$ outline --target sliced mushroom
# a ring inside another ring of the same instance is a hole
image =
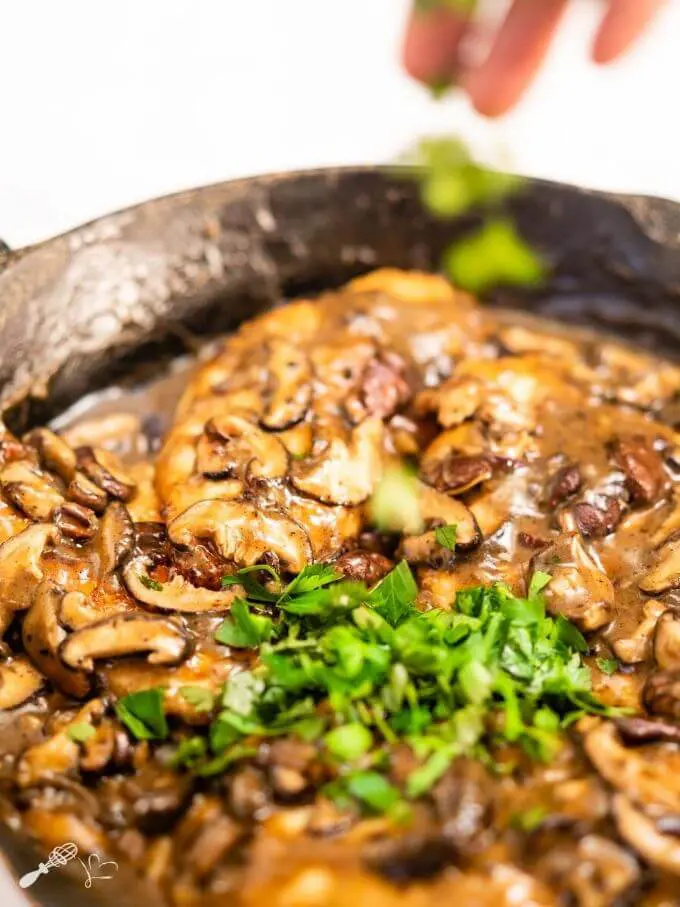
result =
[[[312,397],[311,374],[311,367],[307,354],[297,346],[281,338],[275,338],[269,341],[269,356],[268,401],[260,422],[266,429],[280,431],[291,427],[303,419],[310,405]]]
[[[425,455],[421,463],[421,472],[424,480],[439,490],[454,495],[459,495],[490,479],[493,474],[493,466],[490,458],[482,454],[470,456],[451,451],[442,459],[434,459]]]
[[[124,560],[129,557],[133,550],[136,539],[135,527],[125,505],[119,501],[114,501],[107,508],[101,520],[96,545],[99,556],[99,572],[101,578],[108,576],[120,567]]]
[[[63,784],[63,779],[75,773],[78,767],[80,752],[79,745],[69,737],[69,729],[74,726],[84,724],[95,726],[103,716],[106,706],[102,699],[94,699],[82,706],[72,719],[60,725],[58,731],[46,739],[28,748],[22,755],[17,766],[16,779],[19,786],[25,788],[56,780]]]
[[[412,534],[418,527],[404,526],[404,534],[399,550],[399,556],[414,564],[427,564],[431,566],[446,567],[452,566],[455,560],[455,554],[437,541],[436,526],[455,526],[455,548],[463,551],[471,549],[481,542],[482,536],[473,512],[462,502],[419,482],[418,488],[421,520],[423,525],[428,527],[425,532]]]
[[[650,600],[643,605],[642,619],[628,636],[618,638],[613,642],[612,647],[618,659],[626,664],[635,664],[645,661],[650,654],[657,624],[666,607],[665,603],[655,600]]]
[[[0,485],[6,496],[14,505],[31,519],[36,521],[45,522],[50,519],[56,507],[63,503],[64,499],[53,479],[47,474],[42,472],[26,461],[13,461],[4,467],[0,473]]]
[[[68,483],[73,479],[76,469],[77,461],[75,453],[63,439],[53,432],[46,428],[37,428],[25,435],[22,441],[37,450],[41,465],[46,469],[57,474],[64,482]]]
[[[633,501],[640,504],[649,505],[667,493],[670,485],[669,479],[665,471],[662,458],[653,448],[649,440],[642,436],[638,435],[615,440],[611,446],[613,458],[626,476],[626,485]]]
[[[624,793],[639,804],[657,807],[672,813],[680,813],[680,775],[678,771],[680,756],[651,746],[632,749],[623,745],[613,723],[602,721],[587,733],[584,741],[585,751],[599,773],[613,788]]]
[[[320,454],[304,460],[294,462],[291,471],[291,481],[297,489],[316,498],[324,503],[333,503],[343,505],[356,505],[366,500],[375,488],[382,472],[382,449],[384,430],[382,420],[375,418],[368,418],[352,430],[350,440],[341,437],[339,426],[335,429],[338,433],[324,439],[324,446]]]
[[[109,494],[113,498],[127,502],[135,492],[136,484],[124,471],[121,465],[113,455],[107,451],[86,446],[82,446],[76,449],[76,454],[79,467],[94,484]]]
[[[66,502],[55,509],[54,521],[62,537],[78,542],[87,541],[93,537],[97,530],[97,517],[91,509],[74,502]]]
[[[262,557],[273,552],[285,569],[297,573],[312,559],[312,549],[306,530],[279,510],[262,508],[248,502],[215,500],[198,502],[168,524],[168,535],[176,545],[190,546],[198,540],[210,539],[224,558],[241,566],[248,566],[263,562]]]
[[[584,546],[578,533],[569,532],[562,535],[550,546],[537,554],[532,560],[532,572],[538,570],[551,575],[551,580],[543,592],[548,610],[551,614],[560,614],[572,621],[584,632],[590,632],[607,624],[612,618],[615,597],[614,588],[608,577],[597,565]]]
[[[635,717],[616,718],[615,724],[621,738],[628,745],[641,745],[650,743],[667,742],[680,743],[680,725],[663,720]]]
[[[582,485],[583,481],[580,465],[571,463],[561,468],[551,477],[547,491],[546,500],[548,507],[555,508],[572,495],[579,491]]]
[[[155,665],[172,665],[181,663],[189,654],[190,642],[184,630],[172,619],[136,614],[120,614],[77,630],[62,643],[59,653],[65,664],[75,669],[92,672],[95,660],[148,653],[148,663]]]
[[[0,662],[0,711],[16,708],[29,700],[42,688],[44,681],[42,674],[34,667],[28,659],[22,656],[19,656]]]
[[[406,364],[402,357],[394,351],[386,350],[371,359],[363,370],[358,382],[358,386],[346,399],[344,408],[352,423],[356,425],[369,416],[385,419],[392,415],[397,409],[408,401],[411,395],[411,389],[405,376]]]
[[[236,598],[245,596],[244,589],[239,585],[233,585],[219,591],[213,591],[192,585],[180,574],[161,584],[145,581],[152,563],[150,559],[143,556],[138,556],[128,561],[123,570],[123,578],[128,590],[136,600],[153,608],[184,613],[199,613],[213,611],[222,611],[228,609]]]
[[[657,552],[651,567],[639,582],[640,589],[649,594],[657,594],[680,586],[680,533],[674,533]]]
[[[278,438],[264,431],[244,415],[232,413],[209,420],[197,444],[197,471],[208,478],[219,479],[233,477],[280,478],[286,475],[288,464],[288,455],[285,447]]]
[[[661,833],[651,819],[633,805],[628,797],[618,793],[613,800],[613,809],[619,833],[624,840],[650,865],[676,876],[680,876],[680,839],[675,835]]]
[[[653,650],[656,663],[663,670],[675,672],[680,672],[680,615],[667,609],[659,618],[656,624]]]
[[[651,714],[666,716],[680,722],[680,672],[672,672],[660,670],[650,675],[645,684],[643,691],[643,697],[644,705]]]
[[[78,470],[69,484],[66,491],[68,498],[78,504],[89,508],[99,514],[103,513],[107,506],[109,499],[105,491],[100,488],[93,482],[82,472]]]
[[[54,540],[55,528],[49,524],[35,524],[12,537],[0,545],[0,635],[4,633],[12,619],[14,612],[28,608],[31,604],[36,590],[43,577],[43,571],[40,564],[41,556],[46,545]]]
[[[62,602],[66,593],[63,589],[51,582],[45,581],[39,586],[33,603],[23,621],[22,636],[25,649],[32,660],[49,679],[63,692],[76,698],[84,698],[90,690],[91,685],[87,676],[82,672],[73,670],[63,663],[59,653],[59,647],[69,635],[60,622]]]

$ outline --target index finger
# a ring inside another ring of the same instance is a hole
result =
[[[416,7],[412,13],[407,27],[403,50],[403,61],[406,69],[414,78],[427,84],[454,81],[460,66],[460,48],[469,24],[469,15],[446,7],[439,7],[424,12]]]
[[[625,52],[652,20],[665,3],[665,0],[610,0],[610,4],[598,31],[592,51],[593,59],[599,63],[609,63]]]

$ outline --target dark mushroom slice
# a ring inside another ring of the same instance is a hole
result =
[[[71,634],[61,645],[59,653],[64,663],[71,668],[91,672],[97,660],[148,653],[147,660],[152,665],[176,665],[185,660],[191,649],[189,638],[180,625],[169,618],[135,614],[121,614],[84,627]]]
[[[104,512],[109,501],[107,493],[86,477],[83,472],[77,470],[74,475],[66,490],[66,494],[69,499],[80,505],[92,509],[95,513],[100,514]]]
[[[421,464],[421,473],[424,480],[439,490],[454,495],[460,495],[493,477],[493,467],[491,459],[484,454],[476,455],[466,455],[452,451],[442,458],[435,458],[425,455]]]
[[[48,474],[44,473],[26,461],[13,461],[4,467],[0,473],[0,486],[8,499],[23,513],[34,521],[45,522],[49,521],[55,509],[65,501],[55,482]]]
[[[680,721],[680,672],[658,671],[649,676],[643,689],[643,702],[649,713],[661,715]]]
[[[654,636],[653,652],[656,663],[660,668],[666,671],[680,672],[680,614],[667,609],[658,619]]]
[[[614,498],[603,498],[600,502],[599,506],[585,501],[576,502],[572,507],[571,511],[576,525],[579,531],[585,538],[592,539],[602,538],[615,531],[623,515],[623,507],[620,501]]]
[[[594,631],[609,623],[612,618],[615,599],[614,588],[606,574],[601,570],[585,548],[578,533],[570,532],[562,535],[551,545],[535,555],[531,562],[531,574],[537,571],[549,574],[552,579],[543,592],[548,610],[552,614],[560,614],[572,621],[584,632]]]
[[[394,351],[385,350],[370,360],[363,370],[359,380],[359,386],[345,401],[344,408],[350,420],[355,425],[370,416],[386,419],[411,398],[411,388],[405,376],[406,364],[402,357]]]
[[[675,533],[663,545],[654,556],[652,565],[639,582],[640,589],[649,594],[658,594],[680,586],[680,533]]]
[[[128,560],[123,570],[123,579],[128,590],[135,599],[145,605],[155,609],[183,613],[200,613],[226,610],[230,608],[234,600],[245,595],[244,589],[239,585],[232,585],[224,589],[216,591],[194,586],[179,574],[167,581],[160,583],[149,581],[148,572],[154,563],[148,558],[142,555]]]
[[[53,516],[55,524],[62,536],[73,541],[82,542],[93,538],[97,531],[98,521],[93,510],[71,501],[57,507]]]
[[[312,398],[312,371],[309,358],[303,350],[281,338],[276,338],[269,341],[267,404],[260,421],[263,427],[272,431],[281,431],[292,427],[304,418],[310,406]]]
[[[617,794],[613,799],[613,810],[618,830],[623,840],[651,866],[676,876],[680,876],[680,838],[672,834],[663,834],[657,827],[656,823],[640,809],[635,807],[629,798],[623,794]]]
[[[670,486],[669,478],[665,471],[662,457],[654,449],[650,441],[642,436],[637,435],[617,439],[610,445],[614,460],[624,473],[626,478],[626,486],[634,503],[649,505],[667,494]]]
[[[275,436],[264,431],[245,414],[232,413],[210,419],[197,443],[196,454],[196,470],[207,478],[220,479],[234,476],[272,479],[285,477],[288,467],[288,453],[282,442]]]
[[[127,558],[132,554],[136,540],[135,526],[125,505],[119,501],[114,501],[107,508],[100,522],[98,535],[96,541],[96,547],[99,557],[99,571],[101,577],[108,576],[118,569]]]
[[[616,718],[615,724],[621,738],[628,745],[642,745],[651,743],[664,742],[680,743],[680,725],[661,720],[636,717]]]
[[[312,560],[312,548],[306,529],[276,508],[265,509],[244,501],[233,501],[209,500],[194,504],[169,524],[168,533],[171,541],[178,545],[188,547],[195,544],[197,540],[211,540],[223,558],[240,566],[250,566],[260,563],[266,554],[275,554],[284,569],[296,573]]]
[[[50,524],[35,524],[10,538],[0,545],[0,636],[4,633],[10,623],[15,612],[30,607],[36,590],[43,577],[43,571],[41,565],[41,556],[48,543],[54,541],[56,528]]]
[[[43,467],[59,476],[65,483],[69,483],[74,477],[77,464],[77,458],[71,447],[59,436],[47,428],[36,428],[24,436],[23,441],[37,451],[40,462]]]
[[[92,482],[112,497],[122,501],[128,501],[132,496],[136,488],[136,484],[124,471],[113,455],[101,449],[96,450],[89,446],[83,446],[76,449],[76,454],[79,467]]]
[[[339,425],[333,426],[328,425],[324,428],[321,452],[303,460],[293,462],[291,469],[291,482],[298,490],[315,498],[323,503],[345,505],[356,505],[365,501],[373,491],[382,473],[382,452],[384,429],[382,421],[376,418],[368,418],[352,430],[348,439]]]
[[[60,619],[65,590],[57,585],[45,580],[38,588],[33,602],[24,619],[22,629],[22,638],[25,649],[35,665],[63,692],[76,698],[83,698],[89,693],[91,686],[90,680],[84,672],[74,670],[63,662],[59,650],[62,643],[66,640],[68,633]]]
[[[377,552],[359,549],[342,554],[333,565],[335,569],[349,579],[365,583],[369,587],[374,585],[382,579],[394,566],[394,562],[387,557]]]
[[[13,709],[27,702],[41,690],[44,684],[44,677],[25,656],[16,656],[0,662],[0,711]]]
[[[583,476],[579,465],[571,463],[562,467],[553,475],[549,481],[546,497],[547,506],[553,509],[580,490],[583,483]]]

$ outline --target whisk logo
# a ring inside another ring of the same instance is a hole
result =
[[[52,869],[66,866],[71,861],[77,857],[85,873],[85,888],[91,888],[94,881],[112,879],[119,866],[115,861],[103,861],[97,853],[90,853],[86,861],[78,856],[78,846],[71,841],[54,848],[50,853],[47,860],[39,864],[38,868],[27,873],[19,880],[20,887],[24,889],[33,885],[42,875],[46,875]]]

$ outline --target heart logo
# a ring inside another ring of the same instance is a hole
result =
[[[118,870],[118,863],[114,861],[102,861],[101,857],[96,852],[89,855],[86,865],[82,859],[80,861],[87,875],[85,887],[90,888],[94,880],[109,880],[113,878],[113,874]]]

